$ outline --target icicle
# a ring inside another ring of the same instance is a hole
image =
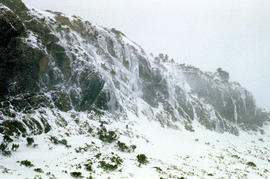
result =
[[[237,107],[234,99],[232,98],[233,103],[234,107],[234,118],[236,125],[238,122],[238,120]]]

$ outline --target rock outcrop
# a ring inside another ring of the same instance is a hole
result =
[[[76,16],[68,17],[59,12],[45,11],[40,11],[36,9],[29,9],[19,0],[0,0],[0,7],[0,122],[0,134],[27,134],[28,130],[32,131],[38,129],[44,132],[52,129],[46,119],[24,118],[34,113],[39,109],[44,108],[66,112],[71,110],[78,111],[105,111],[115,115],[120,115],[124,116],[129,112],[136,114],[140,111],[148,118],[160,121],[161,124],[176,127],[176,122],[182,123],[187,130],[193,131],[192,125],[194,120],[198,121],[208,129],[237,134],[239,128],[255,130],[269,120],[269,115],[257,107],[253,98],[252,94],[238,84],[229,80],[229,74],[221,69],[214,73],[200,71],[199,69],[191,66],[177,64],[166,56],[153,57],[149,55],[139,46],[130,40],[122,33],[115,29],[109,29],[95,25]]]

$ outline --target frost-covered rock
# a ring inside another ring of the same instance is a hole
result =
[[[149,119],[158,120],[162,125],[175,126],[177,120],[189,130],[193,131],[192,126],[193,121],[197,120],[207,128],[221,132],[227,131],[238,135],[238,127],[255,129],[263,124],[268,118],[267,114],[256,107],[253,97],[249,92],[237,83],[229,81],[229,74],[221,69],[214,73],[205,73],[194,67],[185,65],[180,65],[168,60],[168,56],[151,57],[139,46],[130,40],[122,33],[115,29],[109,29],[95,25],[76,16],[66,16],[59,12],[45,11],[34,9],[27,9],[21,1],[11,1],[1,1],[1,12],[0,17],[1,29],[1,85],[0,89],[1,95],[1,115],[3,119],[12,119],[17,117],[16,112],[28,113],[41,107],[48,107],[66,111],[72,110],[81,111],[90,111],[95,109],[104,110],[117,115],[124,115],[129,112],[137,113],[140,109]],[[143,103],[143,107],[138,105]]]
[[[149,119],[159,120],[163,125],[175,126],[176,121],[182,123],[187,129],[192,131],[192,121],[196,120],[209,129],[221,132],[225,131],[237,134],[239,127],[255,129],[262,124],[269,117],[257,107],[251,94],[237,83],[229,81],[229,74],[221,69],[214,73],[205,73],[194,67],[176,64],[172,61],[168,60],[168,56],[161,55],[155,58],[148,54],[139,46],[130,40],[122,33],[114,29],[108,29],[95,25],[76,16],[69,17],[57,12],[28,9],[19,1],[1,1],[1,42],[1,92],[2,106],[9,106],[1,109],[3,118],[13,117],[12,110],[23,112],[28,112],[39,107],[47,107],[56,108],[62,111],[68,111],[72,109],[79,111],[90,111],[94,109],[105,110],[118,115],[123,115],[129,111],[136,113],[141,109]],[[143,101],[145,107],[138,106],[138,101]],[[35,103],[29,99],[36,99]],[[21,8],[13,4],[19,4]]]
[[[263,126],[269,119],[269,114],[256,106],[252,94],[238,84],[229,80],[229,74],[220,68],[215,73],[203,72],[195,67],[176,63],[166,55],[161,54],[157,57],[148,54],[138,45],[130,40],[122,33],[115,29],[109,29],[93,24],[76,16],[66,16],[62,13],[28,8],[19,0],[0,0],[0,159],[5,165],[0,162],[0,178],[28,177],[33,178],[48,177],[52,178],[85,177],[106,178],[110,177],[121,178],[182,178],[216,177],[220,178],[269,176],[264,166],[269,163],[268,146],[269,136],[269,127]],[[256,163],[257,170],[246,164],[251,161]],[[261,144],[254,147],[255,139]],[[237,158],[239,165],[234,165]],[[250,129],[260,131],[253,133]]]

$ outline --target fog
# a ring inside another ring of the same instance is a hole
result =
[[[204,70],[213,71],[220,67],[229,72],[232,80],[238,81],[245,87],[253,93],[258,105],[265,108],[270,109],[270,10],[270,0],[206,0],[202,1],[194,0],[121,0],[31,0],[22,0],[27,4],[44,10],[49,9],[63,12],[70,15],[76,14],[94,23],[107,27],[113,27],[123,32],[132,40],[139,44],[147,51],[155,54],[166,53],[172,58],[181,63],[185,63],[194,65]]]

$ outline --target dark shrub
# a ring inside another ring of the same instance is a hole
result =
[[[122,164],[123,160],[118,156],[114,156],[110,158],[111,162],[116,163],[118,165]]]
[[[110,157],[110,162],[107,162],[103,160],[101,161],[99,161],[99,167],[107,171],[112,171],[117,169],[119,165],[120,166],[123,162],[123,160],[117,155],[113,155],[115,156]]]
[[[0,148],[1,151],[3,151],[7,148],[7,144],[5,143],[1,143]]]
[[[256,164],[252,162],[247,162],[247,165],[252,167],[256,167]]]
[[[123,152],[135,152],[133,151],[137,148],[136,147],[135,145],[127,146],[125,143],[118,141],[117,144],[118,149]]]
[[[52,137],[51,135],[50,140],[53,144],[58,144],[59,143],[57,138],[53,136]]]
[[[40,168],[35,168],[34,171],[40,173],[44,173],[44,171]]]
[[[27,142],[27,146],[31,146],[34,142],[34,139],[30,137],[28,137],[26,138]]]
[[[137,154],[137,159],[140,164],[144,164],[148,163],[147,157],[143,154],[139,154],[138,156]]]
[[[117,144],[119,150],[123,152],[127,151],[128,149],[128,147],[125,143],[118,141]]]
[[[99,153],[95,155],[96,158],[100,158],[101,154],[102,153]]]
[[[99,165],[102,169],[109,171],[107,170],[112,171],[117,169],[117,164],[113,164],[107,163],[105,161],[101,161],[100,160]]]
[[[1,143],[0,148],[1,152],[2,150],[2,155],[5,156],[10,156],[11,154],[11,153],[8,149],[8,144],[4,143]]]
[[[103,127],[98,131],[99,139],[102,140],[104,142],[106,142],[111,143],[117,139],[117,135],[115,131],[106,131],[108,130],[104,127]]]
[[[83,178],[82,173],[80,172],[71,172],[70,175],[75,178]]]
[[[86,165],[85,163],[85,168],[86,170],[91,172],[92,170],[92,164],[91,163],[87,163]]]
[[[155,168],[158,172],[162,172],[162,169],[159,167],[152,167]]]
[[[33,167],[34,166],[31,162],[27,160],[24,160],[19,162],[21,166],[22,165],[23,165],[27,167]]]
[[[8,143],[13,142],[13,139],[11,138],[7,135],[6,134],[3,138],[4,142],[10,142]]]
[[[19,144],[12,144],[12,150],[15,151],[19,148]]]
[[[72,146],[68,145],[68,143],[66,139],[62,139],[62,140],[57,139],[57,137],[53,136],[51,136],[50,139],[51,142],[56,145],[59,144],[61,144],[67,147],[68,148]]]
[[[12,153],[8,150],[4,150],[3,152],[2,150],[2,155],[5,156],[10,156],[11,154]]]

